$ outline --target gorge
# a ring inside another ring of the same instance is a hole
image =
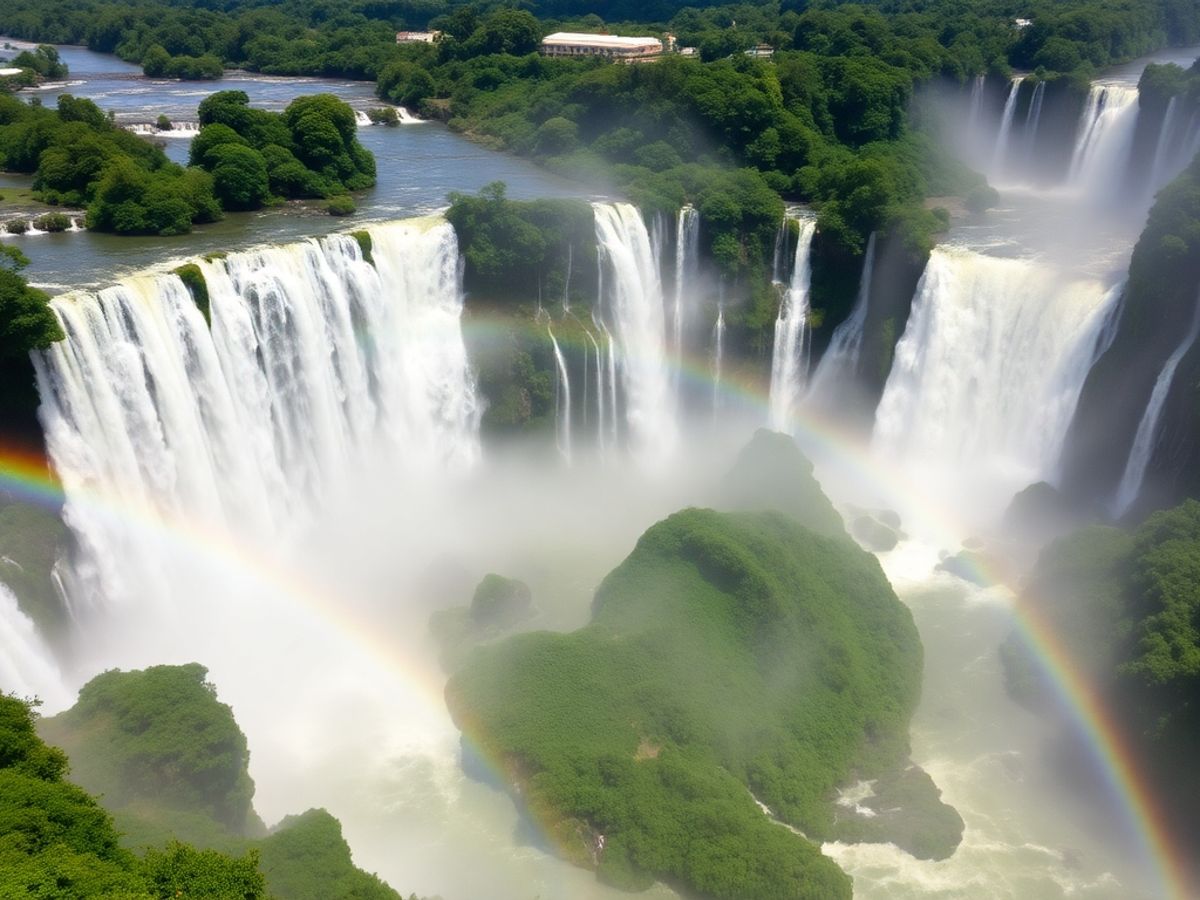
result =
[[[935,568],[989,532],[1019,491],[1040,481],[1105,507],[1106,517],[1175,503],[1199,438],[1186,407],[1196,371],[1196,280],[1181,280],[1165,325],[1138,313],[1162,240],[1133,249],[1156,192],[1190,173],[1200,122],[1175,95],[1159,108],[1139,102],[1136,71],[1089,86],[1069,127],[1049,118],[1066,105],[1061,87],[1031,77],[983,78],[935,102],[973,127],[960,149],[1002,192],[990,212],[959,211],[925,259],[885,233],[869,236],[846,294],[830,302],[818,225],[808,209],[790,208],[779,223],[771,291],[764,302],[746,283],[721,274],[706,252],[704,211],[688,205],[673,214],[563,187],[561,244],[519,303],[478,273],[477,240],[448,213],[396,220],[385,199],[356,230],[295,240],[308,224],[271,236],[284,243],[219,252],[187,245],[205,294],[179,276],[180,260],[55,297],[51,306],[67,337],[34,357],[46,451],[61,486],[61,514],[73,538],[51,571],[67,607],[64,627],[42,634],[7,589],[0,592],[0,688],[42,696],[50,713],[67,708],[81,685],[102,670],[202,660],[246,731],[260,812],[269,822],[305,806],[324,806],[341,819],[357,862],[399,886],[448,897],[623,896],[590,872],[567,865],[503,792],[506,773],[460,733],[442,701],[447,678],[426,638],[430,613],[460,604],[485,572],[502,572],[529,582],[535,602],[531,622],[547,645],[594,641],[607,613],[592,592],[608,572],[622,573],[600,594],[635,608],[636,543],[712,523],[683,507],[720,504],[717,486],[735,453],[762,424],[794,436],[844,519],[897,520],[898,547],[879,556],[883,574],[909,609],[925,648],[924,694],[912,721],[912,756],[966,823],[962,846],[946,860],[921,859],[884,841],[823,833],[820,851],[851,876],[857,896],[920,896],[961,888],[1103,898],[1165,895],[1165,876],[1126,796],[1101,765],[1070,777],[1043,749],[1053,731],[1007,697],[995,649],[1021,617],[1001,576],[982,574],[983,587]],[[831,807],[866,822],[879,781],[842,771]],[[734,544],[774,543],[787,528],[747,517]],[[539,220],[526,189],[494,207]],[[483,668],[469,687],[480,696],[505,684]],[[502,366],[484,357],[486,345],[512,352]],[[675,896],[668,879],[647,896]],[[1165,205],[1150,217],[1169,231]],[[500,430],[486,416],[512,412]],[[496,179],[472,172],[470,188]]]

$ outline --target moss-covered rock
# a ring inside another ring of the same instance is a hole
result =
[[[567,858],[619,886],[638,889],[657,879],[681,886],[695,896],[721,898],[849,897],[851,883],[809,840],[764,816],[755,799],[814,841],[837,837],[836,788],[854,778],[875,778],[907,767],[907,725],[920,693],[921,648],[910,613],[895,597],[875,559],[845,538],[819,535],[777,512],[729,514],[695,509],[677,513],[644,533],[632,554],[607,577],[596,594],[591,624],[571,634],[529,633],[478,650],[447,685],[447,700],[456,723],[489,759],[502,760],[513,790]],[[944,841],[920,828],[923,837],[944,856]]]
[[[373,244],[370,232],[363,230],[351,232],[351,235],[358,244],[363,258],[368,263],[374,264],[373,255]]]
[[[181,279],[189,291],[197,307],[207,323],[211,325],[211,317],[209,293],[206,281],[200,267],[194,263],[188,263],[174,269],[173,273]]]

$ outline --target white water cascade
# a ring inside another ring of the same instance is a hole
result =
[[[1035,260],[996,258],[961,248],[939,247],[933,252],[922,279],[877,412],[871,445],[879,456],[902,466],[921,488],[950,502],[970,502],[970,513],[993,514],[1021,487],[1048,476],[1053,470],[1110,306],[1117,301],[1118,292],[1095,280],[1070,280]]]
[[[712,364],[713,382],[712,413],[715,421],[720,411],[721,387],[724,359],[725,322],[723,305],[719,305],[716,323],[714,324],[712,341],[713,347],[713,360]]]
[[[1012,79],[1002,115],[1001,124],[993,152],[991,164],[991,170],[993,174],[1002,174],[1009,158],[1011,135],[1020,88],[1025,76],[1018,76]]]
[[[802,396],[808,375],[810,334],[808,324],[810,305],[809,297],[811,274],[810,252],[816,226],[815,220],[808,219],[799,221],[799,235],[789,283],[783,292],[775,325],[769,397],[769,423],[771,428],[781,431],[790,431],[790,421],[795,408]]]
[[[1033,164],[1036,147],[1036,141],[1041,119],[1041,114],[1046,86],[1046,81],[1040,80],[1034,86],[1027,112],[1024,128],[1025,140],[1025,157],[1024,163],[1027,169]]]
[[[1096,83],[1091,86],[1079,125],[1068,178],[1069,184],[1089,196],[1111,197],[1114,186],[1122,182],[1132,148],[1138,113],[1138,92],[1136,87],[1118,84]]]
[[[597,203],[593,204],[601,268],[607,272],[601,296],[605,318],[611,321],[610,352],[621,379],[629,448],[634,457],[645,464],[661,463],[676,443],[675,405],[667,356],[665,310],[657,257],[653,251],[650,237],[639,210],[627,203]]]
[[[0,691],[11,693],[23,698],[37,696],[52,709],[57,710],[69,704],[71,695],[61,681],[57,664],[34,624],[20,609],[16,597],[4,583],[0,581],[0,647],[4,648],[0,656]]]
[[[831,400],[839,387],[856,376],[864,333],[864,329],[869,310],[871,285],[873,280],[876,248],[876,234],[872,231],[866,249],[858,294],[852,312],[835,330],[813,376],[810,394],[814,399]]]
[[[1128,459],[1112,503],[1113,514],[1119,516],[1126,512],[1136,500],[1141,490],[1149,463],[1157,442],[1161,415],[1172,385],[1177,367],[1200,335],[1200,300],[1198,302],[1189,331],[1165,363],[1156,380],[1151,395],[1139,424]]]
[[[686,355],[686,338],[690,321],[689,313],[696,300],[695,269],[698,260],[699,214],[694,207],[687,205],[680,209],[677,220],[674,267],[674,288],[672,308],[672,351],[676,360],[676,390],[679,391],[679,369]]]
[[[569,464],[572,458],[571,439],[571,394],[569,376],[564,356],[551,328],[547,325],[547,331],[552,345],[556,366],[555,392],[556,396],[556,445],[559,452]]]
[[[144,602],[153,596],[167,603],[169,580],[141,549],[146,537],[130,523],[175,522],[273,544],[299,531],[344,475],[379,458],[401,471],[462,470],[479,459],[478,408],[459,321],[462,305],[458,251],[454,231],[445,221],[425,218],[370,228],[374,264],[365,261],[356,240],[342,234],[285,247],[270,247],[200,264],[211,302],[210,328],[183,282],[175,275],[141,275],[96,294],[78,293],[55,298],[52,305],[68,337],[35,359],[48,452],[68,494],[64,516],[79,538],[88,561],[77,568],[68,601]],[[136,516],[106,516],[104,502],[135,510]]]

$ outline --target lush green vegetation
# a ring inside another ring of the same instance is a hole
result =
[[[844,537],[821,536],[777,513],[724,513],[687,509],[652,527],[597,592],[591,625],[571,634],[529,633],[477,650],[447,686],[447,699],[457,723],[490,759],[501,761],[531,815],[547,828],[567,857],[616,885],[638,889],[659,878],[706,898],[849,897],[850,883],[809,841],[771,821],[755,804],[754,796],[815,841],[843,833],[832,802],[835,788],[853,777],[891,772],[907,758],[907,724],[920,691],[921,648],[909,613],[895,598],[875,560]],[[935,849],[946,856],[958,841],[956,835]]]
[[[190,163],[211,173],[215,194],[227,209],[258,209],[275,198],[335,198],[346,212],[353,212],[353,200],[345,210],[343,194],[375,185],[375,157],[358,142],[354,111],[344,102],[329,94],[301,97],[293,101],[282,114],[250,108],[247,95],[241,91],[222,91],[205,98],[198,107],[201,130],[190,147]]]
[[[354,867],[339,821],[325,810],[313,809],[301,815],[286,817],[271,836],[259,842],[260,865],[273,895],[290,900],[328,900],[333,897],[348,900],[401,900],[399,894],[374,875]]]
[[[49,296],[43,292],[30,287],[20,273],[29,261],[18,249],[9,245],[0,245],[0,359],[10,360],[24,358],[30,350],[43,349],[64,337],[61,327],[49,307]]]
[[[84,788],[103,797],[106,807],[123,819],[136,819],[145,807],[207,817],[234,834],[254,834],[262,829],[251,807],[254,785],[247,772],[248,748],[228,706],[219,702],[203,666],[193,664],[185,666],[158,666],[135,672],[110,671],[96,677],[81,690],[77,704],[70,710],[40,723],[40,731],[47,740],[64,748],[73,761],[73,778]]]
[[[320,809],[284,819],[269,836],[250,805],[254,786],[248,775],[246,741],[227,706],[219,701],[202,665],[182,666],[161,666],[133,672],[108,671],[85,685],[74,708],[38,724],[40,734],[67,749],[72,763],[71,780],[100,796],[106,810],[94,809],[108,830],[111,854],[148,878],[152,897],[254,898],[269,895],[276,900],[399,900],[401,896],[378,878],[355,867],[337,819]],[[11,884],[0,848],[0,897]],[[3,734],[5,707],[0,706],[0,766],[8,743]],[[70,891],[37,896],[71,898],[96,895]],[[65,768],[66,758],[60,750],[46,751]],[[80,789],[64,783],[63,788],[86,797]],[[242,854],[235,861],[221,854]],[[168,841],[166,851],[152,849]],[[130,854],[145,851],[142,861]]]
[[[181,896],[218,899],[234,896],[247,900],[266,898],[265,883],[253,852],[236,858],[174,842],[138,858],[121,847],[113,822],[92,796],[64,779],[69,765],[65,753],[44,743],[35,732],[33,708],[17,698],[0,696],[0,894],[61,900],[122,897],[131,900],[165,900]]]
[[[1036,607],[1121,720],[1146,762],[1139,769],[1152,774],[1168,807],[1189,829],[1197,826],[1195,801],[1200,785],[1194,766],[1194,749],[1200,736],[1200,719],[1195,702],[1200,685],[1200,638],[1195,624],[1200,620],[1200,597],[1196,590],[1200,569],[1200,502],[1190,499],[1177,508],[1156,513],[1134,531],[1100,526],[1084,529],[1051,545],[1042,554],[1022,602]],[[1004,647],[1011,691],[1026,703],[1044,705],[1054,694],[1020,639],[1014,635]]]
[[[221,209],[213,194],[212,179],[204,172],[171,164],[159,148],[115,126],[93,102],[64,95],[59,98],[56,111],[22,102],[14,97],[0,96],[0,169],[33,174],[35,197],[49,204],[87,208],[88,226],[97,230],[131,234],[176,234],[188,232],[194,223],[212,221],[220,217]]]

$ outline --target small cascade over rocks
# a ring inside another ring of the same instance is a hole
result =
[[[610,398],[614,412],[617,402],[614,370],[619,370],[628,447],[634,458],[647,465],[664,462],[677,440],[676,405],[667,353],[665,308],[658,259],[652,248],[651,237],[638,209],[627,203],[593,203],[601,273],[601,315],[598,319],[609,339],[610,355],[609,377],[613,380]]]
[[[1200,335],[1200,298],[1196,308],[1190,328],[1164,365],[1155,382],[1151,395],[1137,429],[1130,453],[1112,503],[1112,512],[1117,517],[1128,511],[1140,494],[1148,466],[1153,455],[1160,431],[1160,418],[1174,379],[1176,370],[1184,357],[1191,349]]]
[[[933,252],[923,276],[876,415],[871,447],[876,454],[904,467],[923,489],[947,499],[965,494],[976,514],[998,513],[1015,491],[1054,472],[1063,440],[1112,304],[1117,302],[1118,293],[1093,280],[1070,280],[1039,261],[991,257],[962,248],[940,247]]]
[[[774,333],[769,400],[769,423],[771,428],[778,431],[789,431],[791,418],[805,390],[809,368],[811,335],[809,326],[811,270],[810,251],[817,223],[812,219],[800,219],[799,233],[789,281],[782,292]],[[782,277],[776,281],[782,289]]]
[[[198,264],[207,287],[211,326],[178,275],[139,275],[98,293],[68,293],[51,302],[67,338],[34,357],[47,449],[66,491],[65,517],[80,540],[86,558],[69,579],[68,602],[77,605],[81,597],[144,601],[170,581],[134,550],[142,539],[127,517],[105,516],[95,499],[108,498],[143,521],[177,521],[275,545],[300,530],[344,475],[372,460],[412,472],[464,470],[479,459],[478,406],[460,327],[462,297],[457,244],[453,229],[444,221],[424,218],[370,228],[374,264],[365,261],[355,238],[339,234],[290,246],[262,248]]]
[[[169,128],[161,129],[154,123],[140,123],[124,126],[127,131],[143,136],[152,137],[193,139],[199,132],[201,127],[199,122],[172,122]]]

